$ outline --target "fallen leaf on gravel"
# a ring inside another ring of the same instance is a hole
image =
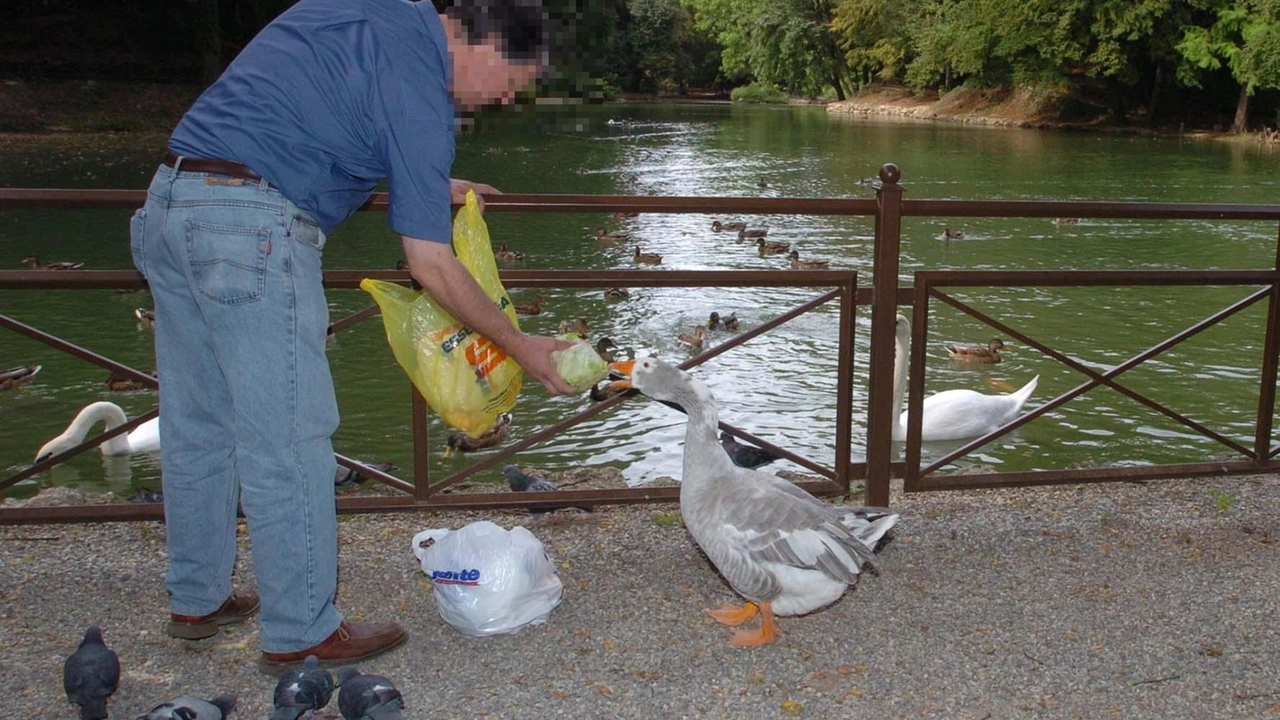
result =
[[[605,638],[602,643],[603,647],[607,650],[613,651],[617,649],[618,643],[612,638]]]
[[[791,700],[785,700],[779,705],[783,712],[791,716],[799,716],[803,710],[803,705]]]
[[[608,697],[612,695],[612,689],[607,686],[603,685],[597,685],[595,689],[597,693],[603,696]]]

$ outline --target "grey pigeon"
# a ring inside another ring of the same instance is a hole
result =
[[[370,478],[354,469],[348,468],[339,464],[335,471],[335,487],[349,487],[358,485],[368,480]],[[370,467],[385,473],[389,473],[395,470],[396,466],[388,461],[381,463],[364,463]]]
[[[505,465],[501,471],[507,479],[510,489],[514,492],[553,492],[559,490],[557,486],[543,478],[522,472],[516,465]],[[571,506],[563,504],[545,504],[543,505],[530,506],[530,511],[535,514],[539,514]],[[592,512],[591,507],[573,506],[586,512]]]
[[[309,655],[301,668],[290,670],[281,677],[274,691],[274,711],[269,720],[295,720],[307,713],[320,709],[326,706],[330,700],[335,686],[333,677],[328,671],[321,668],[318,659],[315,655]]]
[[[404,705],[401,694],[390,680],[384,676],[373,674],[363,674],[353,668],[346,668],[340,673],[338,706],[343,720],[402,720]]]
[[[732,435],[722,431],[720,435],[721,444],[727,454],[735,465],[745,468],[756,468],[780,459],[779,455],[755,446],[739,443]]]
[[[189,696],[182,696],[156,706],[148,713],[138,716],[137,720],[225,720],[235,708],[235,698],[230,694],[223,694],[209,701]]]
[[[119,684],[120,666],[116,653],[105,646],[100,628],[93,626],[88,628],[76,651],[67,658],[64,664],[64,688],[69,701],[80,706],[79,717],[83,720],[101,720],[108,717],[106,699],[115,692]]]

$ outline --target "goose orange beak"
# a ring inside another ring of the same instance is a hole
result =
[[[630,381],[630,376],[634,367],[634,360],[628,360],[626,361],[617,361],[609,364],[609,368],[611,372],[611,376],[615,373],[623,378],[610,384],[617,387],[628,388],[633,387]]]

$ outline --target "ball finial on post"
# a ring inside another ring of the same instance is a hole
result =
[[[899,180],[901,176],[901,172],[897,165],[893,163],[885,163],[881,168],[879,172],[879,176],[882,181],[887,184],[896,184]]]

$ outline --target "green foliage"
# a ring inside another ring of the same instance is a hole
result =
[[[652,517],[654,524],[660,527],[671,527],[680,526],[684,523],[681,514],[678,512],[655,512]]]
[[[794,93],[812,96],[819,94],[824,86],[831,86],[842,98],[847,68],[835,35],[831,28],[833,7],[830,0],[683,0],[695,13],[695,26],[713,34],[723,49],[721,70],[728,77],[750,77]]]
[[[763,83],[754,83],[734,88],[731,94],[731,101],[739,103],[770,103],[775,104],[786,103],[788,99],[786,94],[777,88]]]
[[[1208,488],[1207,493],[1214,503],[1215,508],[1219,514],[1225,513],[1231,509],[1238,501],[1238,497],[1216,486]]]
[[[1204,75],[1196,70],[1216,70],[1225,66],[1249,96],[1259,88],[1280,88],[1280,0],[1219,0],[1211,3],[1215,20],[1209,25],[1187,25],[1182,28],[1182,38],[1176,47],[1186,61],[1179,69],[1179,79],[1189,85],[1199,87]]]

